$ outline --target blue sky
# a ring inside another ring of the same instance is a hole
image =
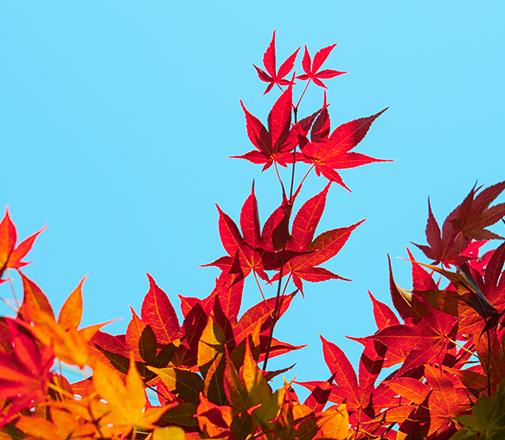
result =
[[[316,6],[296,0],[241,2],[166,1],[4,2],[0,5],[0,48],[3,66],[0,72],[0,138],[2,161],[0,209],[8,205],[21,239],[49,224],[34,246],[25,273],[41,287],[57,310],[85,274],[89,274],[84,286],[85,325],[124,317],[106,329],[112,333],[123,333],[130,318],[129,304],[138,311],[149,284],[145,272],[150,273],[179,309],[178,295],[204,297],[212,290],[218,269],[197,267],[225,254],[218,236],[216,203],[236,221],[255,178],[262,223],[281,198],[272,169],[262,174],[260,166],[227,157],[251,150],[239,101],[264,122],[277,94],[262,95],[266,84],[259,81],[251,63],[258,66],[276,28],[278,58],[283,60],[300,46],[307,45],[311,54],[327,45],[338,43],[324,67],[351,72],[328,81],[332,126],[390,108],[378,118],[357,151],[396,162],[369,165],[341,173],[352,194],[334,184],[318,231],[351,225],[366,217],[339,255],[324,266],[354,282],[307,283],[305,301],[298,295],[287,315],[281,320],[276,335],[280,340],[310,346],[269,365],[279,368],[298,362],[289,378],[298,373],[298,381],[328,378],[318,334],[342,347],[356,366],[362,348],[342,335],[365,336],[375,331],[368,289],[380,300],[389,303],[387,254],[391,255],[398,283],[410,289],[410,265],[402,259],[410,242],[424,243],[428,196],[439,222],[465,197],[476,181],[486,186],[503,180],[504,56],[504,3],[459,1],[319,1]],[[321,103],[321,90],[313,86],[300,109],[301,116],[314,112]],[[323,189],[326,180],[311,176],[298,200],[303,201]],[[246,284],[243,310],[262,298],[252,282]],[[7,283],[0,287],[2,298],[12,297]]]

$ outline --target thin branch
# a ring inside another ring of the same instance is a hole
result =
[[[303,91],[297,104],[295,107],[296,111],[297,111],[301,101],[309,85],[312,80],[312,78],[309,78],[309,80],[306,85],[304,91]]]
[[[265,358],[263,365],[263,369],[265,372],[270,352],[274,329],[279,318],[280,308],[280,302],[283,272],[285,261],[285,257],[289,227],[289,222],[292,206],[292,201],[294,185],[295,169],[295,155],[296,147],[293,151],[293,162],[292,171],[289,200],[286,208],[285,217],[284,240],[281,257],[281,262],[279,274],[279,279],[274,311],[270,331]]]
[[[8,269],[6,269],[5,272],[7,276],[7,278],[11,287],[11,288],[13,295],[14,300],[17,308],[19,309],[20,307],[19,301],[18,301],[17,297],[13,283],[12,279],[10,276]]]

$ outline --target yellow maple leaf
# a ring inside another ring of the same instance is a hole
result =
[[[93,370],[93,375],[92,379],[97,392],[107,403],[111,413],[103,419],[103,423],[109,426],[112,424],[115,429],[123,429],[123,435],[129,434],[133,428],[137,426],[146,429],[154,429],[153,423],[157,421],[166,411],[176,404],[159,407],[146,408],[147,400],[143,381],[138,371],[133,358],[130,358],[130,366],[126,378],[125,384],[115,369],[97,360],[92,366]]]
[[[86,423],[86,421],[77,417],[73,413],[54,407],[49,408],[51,419],[50,421],[44,417],[21,415],[16,423],[16,428],[23,432],[36,438],[47,440],[63,440],[95,438],[96,432],[96,428],[90,423]]]

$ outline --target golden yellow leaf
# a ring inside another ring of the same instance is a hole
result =
[[[157,428],[153,431],[152,436],[152,440],[185,440],[185,433],[183,429],[179,427],[173,427]]]
[[[153,429],[152,424],[160,418],[172,405],[162,407],[146,408],[146,398],[143,381],[132,358],[130,358],[130,366],[126,378],[126,384],[124,384],[121,378],[115,369],[98,361],[93,365],[93,382],[97,392],[107,403],[110,410],[110,416],[104,417],[104,424],[111,424],[118,429],[125,429],[126,435],[136,426],[148,429]]]
[[[345,403],[342,404],[337,407],[336,405],[329,408],[320,414],[324,416],[316,422],[319,428],[320,428],[314,438],[315,439],[322,438],[327,439],[344,440],[348,438],[349,432],[349,418]]]

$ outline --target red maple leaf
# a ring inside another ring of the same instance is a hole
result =
[[[477,240],[494,239],[502,239],[504,238],[484,228],[494,224],[505,216],[505,202],[489,208],[490,203],[496,199],[505,189],[505,180],[485,189],[475,197],[476,193],[483,187],[473,188],[463,202],[451,214],[451,223],[456,232],[461,232],[467,238],[472,238]]]
[[[268,282],[269,278],[264,270],[276,270],[280,267],[283,242],[283,229],[281,223],[284,216],[287,199],[283,201],[283,205],[275,210],[265,224],[261,236],[258,207],[253,187],[251,193],[242,207],[240,222],[243,236],[234,221],[217,206],[219,213],[219,232],[223,246],[229,255],[222,257],[213,262],[202,266],[218,266],[227,276],[220,281],[229,288],[246,277],[252,272],[258,274],[260,278]],[[284,255],[284,263],[288,262],[289,260],[306,252],[288,250]]]
[[[348,401],[348,405],[353,409],[360,406],[362,391],[358,384],[358,380],[354,369],[342,350],[336,345],[328,341],[320,335],[321,340],[323,344],[323,352],[325,361],[332,374],[337,385],[345,395]]]
[[[329,69],[318,71],[333,49],[338,44],[334,44],[318,51],[314,57],[313,63],[306,46],[302,62],[302,66],[305,73],[297,77],[297,79],[313,81],[317,85],[326,89],[327,88],[320,79],[329,79],[347,73]]]
[[[470,243],[471,240],[458,233],[454,228],[451,220],[455,217],[448,216],[444,222],[441,233],[439,226],[432,212],[430,201],[428,199],[429,215],[426,228],[426,233],[427,241],[429,246],[414,244],[423,251],[428,258],[434,260],[433,264],[437,264],[441,263],[448,268],[452,265],[459,265],[470,258],[461,255]]]
[[[290,274],[296,287],[303,293],[302,279],[306,281],[317,282],[332,279],[347,279],[339,276],[324,268],[318,266],[336,255],[346,242],[352,232],[363,220],[351,226],[327,231],[313,239],[317,226],[324,210],[327,193],[331,184],[330,182],[324,190],[307,201],[299,210],[293,222],[292,233],[287,239],[286,251],[302,253],[300,255],[296,255],[284,264],[284,274]],[[279,273],[272,278],[273,282],[278,279]]]
[[[7,207],[5,215],[0,225],[0,278],[2,277],[4,271],[9,268],[18,269],[31,263],[21,261],[31,249],[36,238],[47,226],[47,225],[37,232],[24,240],[16,248],[17,235],[16,228],[10,218],[8,209]],[[0,284],[5,281],[0,279]]]
[[[147,274],[149,281],[149,290],[144,299],[141,310],[142,321],[146,324],[151,326],[157,340],[163,344],[168,344],[182,336],[176,313],[166,293],[158,287],[151,276]]]
[[[350,423],[368,423],[368,430],[372,429],[372,420],[381,409],[396,405],[394,397],[396,393],[383,384],[375,388],[374,383],[381,371],[386,347],[378,341],[358,341],[364,343],[365,347],[359,366],[359,382],[353,367],[344,353],[339,347],[320,336],[323,343],[323,352],[325,361],[332,375],[329,381],[314,381],[297,383],[304,386],[312,392],[304,404],[314,407],[318,404],[326,403],[326,400],[339,404],[345,400],[350,416]],[[375,428],[380,426],[377,422]],[[337,385],[331,383],[333,380]]]
[[[242,208],[241,215],[241,225],[244,236],[242,236],[235,222],[216,205],[219,212],[219,232],[222,243],[228,255],[204,266],[217,266],[223,271],[232,275],[240,269],[241,271],[240,280],[248,276],[252,271],[260,276],[263,280],[268,281],[269,279],[264,270],[260,253],[254,249],[259,246],[261,239],[259,225],[259,217],[258,208],[253,186],[250,196],[246,200]]]
[[[335,170],[351,168],[374,162],[387,162],[388,160],[377,159],[360,153],[350,152],[365,136],[373,121],[387,109],[385,109],[380,112],[372,116],[351,121],[344,124],[335,129],[331,135],[327,136],[329,132],[329,118],[327,113],[322,112],[319,118],[324,118],[324,122],[319,123],[317,119],[313,128],[312,141],[306,145],[302,150],[304,162],[314,165],[318,176],[322,174],[331,181],[334,181],[350,191],[348,187],[344,184],[342,178]],[[317,134],[313,131],[317,130]]]
[[[472,240],[502,239],[499,235],[493,233],[485,228],[495,223],[505,216],[505,203],[489,207],[490,203],[505,189],[505,181],[487,188],[475,197],[480,188],[473,188],[463,202],[450,213],[445,220],[442,227],[442,233],[433,215],[429,201],[429,214],[426,232],[428,246],[416,244],[425,254],[429,258],[435,260],[434,264],[442,263],[446,267],[453,265],[460,265],[473,257],[466,250]]]
[[[446,350],[456,335],[458,318],[435,308],[426,303],[423,299],[413,296],[412,300],[413,312],[413,325],[394,324],[380,330],[369,338],[384,343],[388,348],[388,354],[393,354],[398,361],[404,361],[402,367],[398,371],[398,375],[426,363],[442,360]]]
[[[275,162],[287,167],[286,163],[292,161],[292,156],[289,152],[298,145],[299,124],[296,129],[291,129],[292,95],[292,87],[290,86],[278,99],[274,105],[268,117],[268,131],[258,119],[248,112],[241,101],[242,106],[246,117],[246,123],[247,133],[250,140],[257,149],[249,152],[241,156],[231,156],[231,158],[239,158],[246,159],[256,164],[264,164],[263,170],[267,169]]]
[[[294,83],[283,78],[293,69],[294,64],[299,48],[282,64],[278,71],[276,71],[275,39],[275,31],[274,29],[272,40],[263,57],[264,66],[268,73],[259,68],[255,65],[252,65],[256,68],[259,78],[263,81],[269,83],[264,93],[265,94],[269,92],[275,84],[280,86]]]
[[[438,432],[442,432],[454,426],[454,417],[463,414],[472,406],[466,390],[456,387],[450,374],[444,372],[440,369],[426,364],[425,369],[425,375],[427,383],[432,390],[428,398],[428,405],[430,416],[430,420],[428,424],[428,436]]]
[[[13,319],[3,317],[0,323],[0,331],[2,338],[5,342],[0,350],[0,400],[12,399],[11,405],[0,414],[0,427],[10,421],[13,415],[24,409],[32,407],[34,400],[44,400],[47,393],[47,385],[51,377],[50,369],[54,361],[54,352],[49,346],[43,346],[24,329],[20,330]]]

